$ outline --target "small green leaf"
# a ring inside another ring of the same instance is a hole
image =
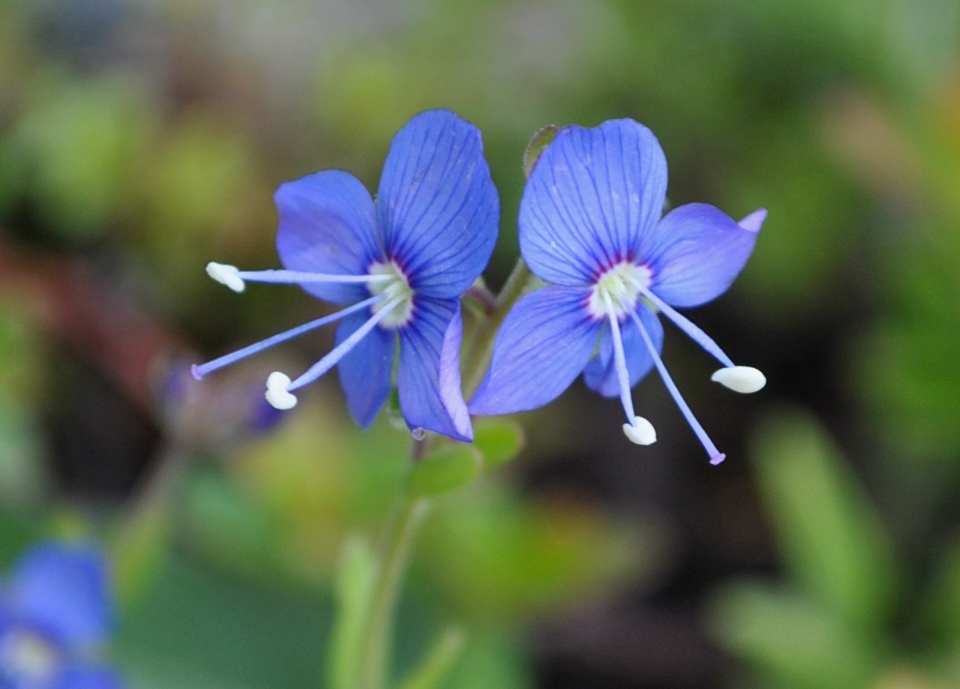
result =
[[[457,490],[474,480],[479,473],[482,463],[481,455],[474,446],[463,444],[453,444],[446,446],[431,454],[412,468],[408,478],[411,495],[416,498],[425,498],[436,497]]]
[[[789,571],[804,590],[851,623],[865,630],[878,630],[891,611],[898,575],[892,548],[879,517],[860,483],[821,428],[807,416],[799,414],[782,415],[765,426],[756,443],[754,452],[760,488],[773,519],[779,547]]]
[[[879,666],[878,650],[854,628],[848,625],[828,608],[811,599],[758,583],[742,582],[722,588],[713,602],[711,610],[711,625],[723,646],[761,671],[777,686],[792,689],[864,689],[871,686]]]
[[[351,689],[358,684],[357,670],[364,623],[370,605],[377,573],[376,557],[367,541],[359,536],[353,536],[346,539],[342,550],[335,581],[336,610],[332,640],[328,650],[327,681],[331,689]]]
[[[525,441],[525,437],[522,427],[513,421],[496,419],[498,420],[485,420],[474,427],[474,446],[482,454],[484,463],[487,468],[495,468],[515,458],[523,448]]]
[[[552,143],[559,129],[557,125],[549,124],[538,130],[530,139],[525,149],[523,157],[523,165],[525,176],[529,178],[546,148]]]
[[[450,627],[435,642],[430,651],[417,667],[412,671],[400,685],[400,689],[435,689],[448,674],[452,666],[459,658],[463,651],[466,641],[466,635],[463,629],[459,627]]]

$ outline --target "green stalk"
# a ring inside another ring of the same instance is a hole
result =
[[[403,578],[410,556],[417,531],[430,506],[429,501],[421,499],[412,500],[403,495],[387,536],[385,556],[371,603],[369,622],[364,639],[361,644],[360,689],[385,689],[391,647],[390,638],[393,614]]]
[[[358,663],[359,689],[386,689],[394,614],[400,589],[419,527],[430,508],[432,501],[422,498],[413,498],[407,493],[406,484],[401,483],[390,523],[383,539],[380,560],[380,568],[361,639]],[[531,274],[524,261],[520,259],[497,298],[490,314],[482,323],[469,346],[464,369],[465,390],[467,399],[480,383],[490,360],[496,335],[507,314],[527,288]],[[411,454],[411,464],[415,464],[428,453],[430,436],[426,440],[414,441]]]
[[[470,398],[482,380],[490,361],[496,336],[503,322],[510,310],[523,294],[529,284],[532,274],[521,257],[514,268],[496,299],[494,308],[487,318],[481,325],[469,347],[464,368],[464,391],[466,399]]]

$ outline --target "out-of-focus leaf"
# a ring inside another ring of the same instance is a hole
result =
[[[451,668],[463,652],[467,637],[463,629],[458,627],[453,627],[447,629],[435,642],[423,660],[402,682],[399,689],[436,689],[447,676]]]
[[[328,641],[332,608],[328,597],[283,589],[270,580],[262,568],[256,571],[256,580],[173,554],[157,574],[156,580],[137,604],[126,611],[112,649],[117,665],[124,670],[131,687],[174,689],[204,689],[230,686],[236,689],[268,689],[321,686],[324,663],[323,651]]]
[[[859,483],[821,428],[809,416],[791,413],[772,418],[763,428],[756,439],[753,452],[760,488],[773,521],[780,552],[791,574],[802,588],[848,624],[862,630],[875,630],[886,621],[893,605],[898,574],[891,545],[884,532],[882,523]]]
[[[44,464],[44,449],[41,435],[32,416],[32,408],[43,372],[44,344],[39,335],[14,304],[1,303],[0,308],[0,387],[4,392],[0,405],[0,507],[25,508],[37,503],[46,493],[47,477]]]
[[[368,542],[359,536],[347,537],[342,550],[339,565],[336,573],[334,590],[336,609],[330,646],[328,650],[327,679],[330,689],[352,689],[357,686],[358,678],[354,673],[358,668],[357,661],[361,648],[363,625],[370,605],[377,573],[377,559]]]
[[[938,647],[960,653],[960,544],[956,544],[947,551],[934,580],[933,585],[921,607],[920,612],[924,620],[936,637]]]
[[[170,505],[148,502],[138,506],[133,514],[125,516],[118,525],[117,535],[112,551],[116,595],[122,607],[133,603],[143,594],[163,565],[170,539]]]
[[[22,509],[38,503],[46,492],[47,477],[43,462],[43,451],[40,435],[23,407],[17,406],[4,401],[0,405],[0,507]]]
[[[101,235],[111,227],[111,222],[128,210],[134,185],[139,181],[145,154],[155,133],[155,125],[145,98],[127,81],[117,78],[102,79],[49,85],[49,94],[24,114],[13,130],[11,142],[4,152],[9,156],[8,164],[13,166],[23,178],[22,183],[54,230],[64,238],[83,239]]]
[[[185,523],[193,545],[213,560],[232,565],[242,571],[271,570],[279,566],[286,553],[287,539],[275,517],[228,477],[211,470],[197,467],[187,476],[176,516]]]
[[[444,689],[531,689],[535,686],[532,671],[525,660],[523,644],[514,634],[499,627],[493,627],[486,629],[471,629],[470,638],[462,655],[452,669],[448,680],[441,685]]]
[[[476,423],[474,430],[474,445],[482,455],[485,467],[491,469],[510,461],[516,457],[523,448],[526,441],[522,427],[515,422],[508,419],[484,419]]]
[[[478,476],[482,463],[480,453],[470,445],[458,443],[447,445],[430,454],[412,467],[408,479],[409,490],[412,497],[419,498],[428,498],[437,497],[454,491],[470,483]]]
[[[878,652],[860,632],[836,616],[832,610],[811,599],[771,588],[757,583],[742,583],[731,585],[718,591],[712,604],[711,621],[715,634],[727,649],[756,667],[783,689],[865,689],[871,685],[878,668]]]
[[[454,604],[458,615],[472,624],[514,621],[534,613],[576,603],[583,604],[586,596],[597,596],[628,577],[634,581],[655,564],[663,552],[652,531],[635,524],[629,528],[609,521],[602,512],[594,511],[589,505],[571,500],[537,503],[526,502],[485,481],[479,481],[457,495],[457,501],[436,503],[433,516],[426,525],[418,559],[423,571]]]

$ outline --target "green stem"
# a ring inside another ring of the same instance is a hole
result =
[[[407,566],[418,529],[430,507],[430,501],[423,499],[414,499],[407,495],[405,487],[401,486],[393,516],[384,539],[381,554],[381,567],[369,608],[368,620],[360,646],[359,671],[359,689],[385,689],[391,648],[390,635],[392,620],[404,574]],[[415,463],[426,451],[427,441],[414,441],[412,455]]]
[[[501,325],[514,304],[519,300],[528,286],[532,274],[521,257],[514,268],[496,299],[494,309],[478,330],[468,350],[464,367],[464,391],[466,399],[470,398],[482,380],[490,361],[494,342]]]
[[[430,507],[431,501],[422,498],[414,499],[407,494],[405,484],[401,484],[391,520],[383,540],[380,558],[380,569],[370,603],[360,643],[358,663],[359,689],[386,689],[394,614],[401,585],[418,529]],[[527,288],[531,274],[524,261],[520,259],[494,303],[492,311],[479,328],[469,346],[464,368],[465,391],[468,399],[479,384],[490,360],[496,335],[507,314]],[[426,440],[414,441],[411,456],[411,465],[419,462],[428,452],[430,440],[429,435]]]

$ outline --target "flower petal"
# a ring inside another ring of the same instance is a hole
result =
[[[644,257],[654,274],[650,290],[671,306],[685,307],[696,306],[712,300],[725,292],[744,266],[754,247],[759,232],[749,227],[743,227],[720,210],[708,204],[696,203],[679,207],[667,214],[657,226]]]
[[[103,667],[80,665],[74,665],[66,668],[56,675],[49,689],[122,689],[125,685],[117,674],[108,668]]]
[[[385,256],[377,234],[374,204],[369,193],[355,177],[340,170],[326,170],[282,184],[273,195],[280,216],[276,242],[281,261],[288,270],[322,273],[334,275],[362,275],[367,273],[370,263]],[[301,288],[324,300],[341,303],[362,299],[370,295],[366,286],[362,284],[301,283]]]
[[[108,572],[104,554],[96,546],[48,542],[32,547],[18,560],[13,569],[10,587],[11,606],[16,614],[52,634],[70,649],[97,643],[110,633],[114,623]]]
[[[586,365],[584,372],[584,379],[587,386],[606,397],[616,397],[620,393],[614,358],[612,338],[609,327],[604,327],[600,340],[599,353]],[[621,324],[621,332],[631,388],[637,384],[654,367],[654,362],[633,320],[629,319]],[[636,311],[651,335],[658,351],[662,351],[663,329],[658,317],[645,306],[640,305]]]
[[[469,406],[471,413],[482,415],[504,414],[534,409],[548,403],[560,395],[583,370],[592,355],[602,323],[589,317],[586,305],[589,292],[582,288],[548,286],[527,295],[518,302],[507,316],[497,336],[491,367]]]
[[[459,300],[421,299],[415,303],[413,319],[399,330],[400,340],[400,357],[397,376],[401,413],[411,429],[423,428],[463,441],[471,441],[473,436],[469,416],[462,396],[459,365],[459,357],[462,338],[462,325]]]
[[[476,127],[447,110],[433,110],[416,115],[394,138],[383,169],[377,200],[377,210],[389,254],[404,270],[415,292],[430,297],[446,299],[457,297],[469,287],[486,266],[496,241],[499,218],[499,199],[484,158],[480,132]]]
[[[346,397],[349,411],[356,422],[364,429],[370,425],[390,393],[392,368],[395,355],[395,330],[375,327],[337,363],[340,383]],[[369,319],[369,311],[365,310],[345,318],[337,329],[336,342],[338,346]]]
[[[656,138],[649,129],[631,120],[614,120],[592,129],[571,126],[562,129],[541,157],[526,186],[520,207],[519,234],[521,252],[533,272],[546,281],[568,286],[588,284],[600,271],[638,253],[644,235],[652,231],[661,215],[666,192],[667,166],[663,152]]]

